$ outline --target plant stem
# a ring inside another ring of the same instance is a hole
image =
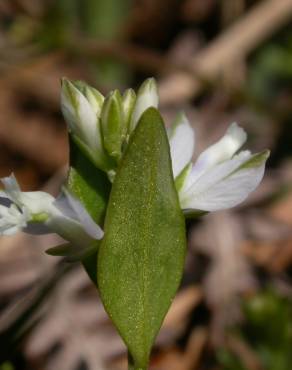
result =
[[[128,370],[135,370],[135,368],[132,356],[131,355],[129,351],[128,354]]]
[[[128,370],[147,370],[146,368],[136,367],[134,363],[133,359],[130,353],[128,351]]]

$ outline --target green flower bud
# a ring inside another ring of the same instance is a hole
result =
[[[122,100],[122,105],[124,116],[124,121],[125,125],[124,125],[126,133],[127,133],[131,120],[136,100],[136,95],[133,89],[128,89],[124,92]]]
[[[101,124],[103,139],[104,146],[109,155],[119,161],[122,153],[122,145],[124,138],[124,119],[122,105],[122,98],[120,92],[117,90],[113,90],[106,98],[103,105],[101,113]]]

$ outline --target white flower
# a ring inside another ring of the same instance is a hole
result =
[[[35,234],[42,234],[54,232],[70,242],[70,243],[79,247],[87,247],[92,241],[102,239],[103,235],[103,231],[92,219],[80,202],[64,189],[61,195],[56,199],[48,193],[40,191],[30,192],[22,192],[13,173],[11,176],[0,179],[4,186],[4,190],[0,191],[0,235],[12,235],[21,230],[28,233]]]
[[[249,151],[242,151],[237,154],[236,153],[246,141],[247,136],[244,130],[235,123],[231,124],[222,138],[217,142],[201,153],[194,165],[191,162],[195,140],[194,132],[185,116],[181,115],[168,133],[172,160],[173,172],[181,206],[185,213],[195,214],[198,211],[215,211],[233,207],[245,200],[249,194],[258,186],[264,175],[265,163],[269,155],[269,151],[253,154]]]

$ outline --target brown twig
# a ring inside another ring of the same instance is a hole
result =
[[[250,370],[263,370],[263,368],[257,356],[254,352],[248,345],[246,342],[245,342],[240,338],[234,335],[229,335],[227,338],[227,345],[231,351],[237,355],[241,360],[246,368]]]
[[[203,351],[207,343],[208,337],[208,332],[206,328],[202,327],[197,327],[197,328],[193,330],[188,341],[186,349],[183,360],[184,362],[184,370],[194,370],[198,368]]]
[[[160,94],[162,102],[167,104],[188,99],[198,94],[203,86],[201,81],[196,77],[198,74],[209,79],[215,79],[231,64],[235,61],[244,59],[250,52],[277,29],[288,21],[292,14],[292,0],[266,0],[260,2],[257,6],[253,7],[248,14],[247,14],[222,34],[213,42],[196,55],[190,63],[193,74],[180,71],[160,81]]]

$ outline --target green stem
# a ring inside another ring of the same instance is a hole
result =
[[[146,368],[136,367],[134,363],[133,359],[130,353],[128,351],[128,370],[147,370]]]

